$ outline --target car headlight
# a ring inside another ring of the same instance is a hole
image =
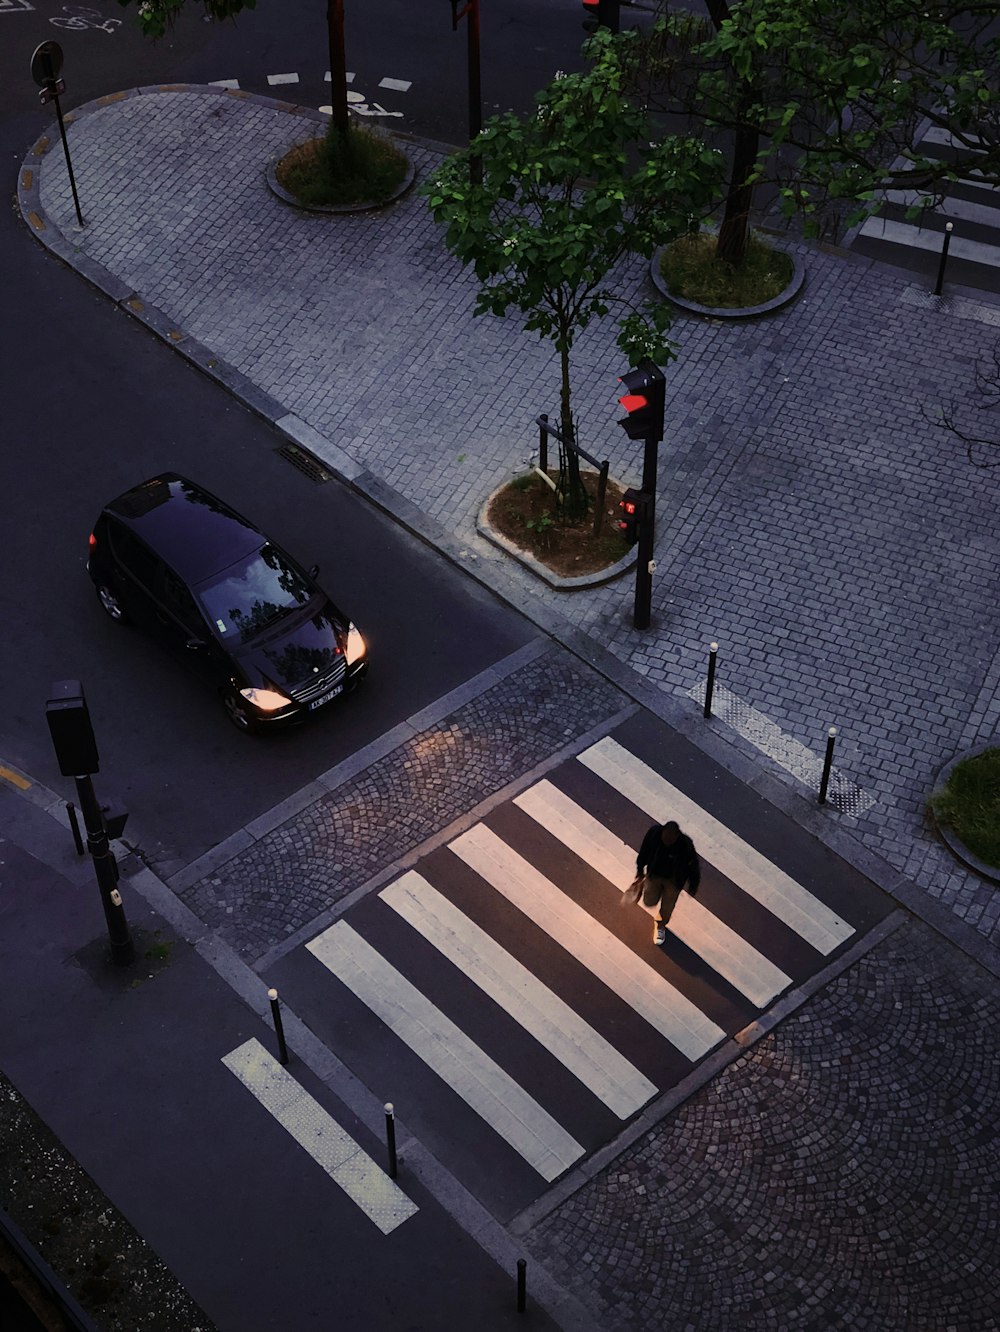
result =
[[[348,666],[352,665],[366,655],[366,644],[360,632],[354,624],[350,623],[348,629],[348,634],[345,654]]]
[[[247,687],[240,690],[241,695],[256,708],[261,712],[270,713],[287,706],[291,703],[290,699],[274,689]]]

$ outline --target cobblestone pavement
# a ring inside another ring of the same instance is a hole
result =
[[[1000,1156],[995,1108],[1000,1088],[1000,999],[993,976],[974,968],[917,922],[905,924],[725,1071],[526,1235],[532,1254],[600,1313],[600,1328],[682,1332],[950,1332],[987,1332],[1000,1328],[995,1275],[1000,1257]]]
[[[969,416],[975,360],[995,339],[1000,310],[959,296],[941,300],[870,262],[807,248],[806,294],[776,317],[744,324],[677,318],[678,359],[668,370],[668,436],[663,449],[653,628],[644,634],[630,629],[630,591],[622,582],[571,597],[544,589],[475,534],[476,510],[493,487],[523,468],[533,449],[533,417],[556,404],[556,362],[547,345],[520,331],[516,319],[472,319],[474,282],[447,254],[422,200],[414,194],[380,213],[335,218],[299,213],[269,194],[262,166],[311,130],[315,118],[266,99],[202,88],[127,94],[74,112],[71,148],[87,206],[87,228],[77,229],[61,152],[30,158],[21,177],[21,209],[42,239],[364,489],[419,519],[487,582],[502,582],[540,623],[605,640],[632,671],[676,697],[698,682],[709,640],[719,641],[719,682],[798,741],[821,753],[828,725],[839,727],[838,761],[854,781],[878,797],[857,828],[863,841],[990,939],[1000,939],[1000,895],[942,854],[924,826],[923,809],[937,770],[957,753],[998,733],[1000,665],[995,593],[1000,564],[995,514],[999,473],[972,468],[961,444],[929,419],[945,399]],[[635,482],[641,466],[637,450],[614,425],[616,377],[623,368],[606,320],[580,336],[572,359],[583,443],[611,460],[613,475]],[[631,264],[615,280],[627,288],[652,290],[640,267]],[[427,145],[411,144],[419,179],[440,158]]]
[[[212,873],[177,893],[192,911],[248,960],[255,959],[322,916],[325,911],[485,799],[619,711],[623,701],[617,690],[593,672],[583,673],[566,652],[555,649],[515,671],[375,761],[355,777],[316,798]]]

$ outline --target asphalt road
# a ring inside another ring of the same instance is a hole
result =
[[[0,653],[8,703],[0,727],[0,759],[71,796],[72,783],[58,775],[43,717],[50,682],[70,677],[84,682],[102,754],[99,794],[120,793],[134,814],[128,833],[163,869],[187,861],[431,701],[533,637],[533,628],[336,482],[318,486],[277,455],[278,436],[55,260],[31,239],[13,208],[0,218],[0,274],[7,313],[0,366],[5,416],[0,521],[7,538],[6,576],[0,582],[0,616],[6,628]],[[216,701],[136,633],[111,624],[101,611],[85,573],[86,539],[101,505],[127,486],[167,468],[189,474],[245,512],[307,564],[321,565],[321,580],[371,639],[372,669],[367,686],[301,730],[257,741],[240,735],[228,725]],[[178,63],[215,35],[217,26],[186,20],[170,47],[151,50],[121,28],[64,33],[67,83],[84,100],[120,84],[183,75]],[[1,76],[0,145],[13,173],[33,139],[50,123],[50,111],[33,105],[24,56],[24,97]],[[106,69],[100,83],[75,82],[84,60],[70,57],[70,37],[125,54],[116,77]],[[36,12],[0,16],[3,23],[28,22],[26,48],[48,35],[39,19],[61,7],[39,5]]]

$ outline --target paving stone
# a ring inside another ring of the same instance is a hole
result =
[[[804,1332],[843,1328],[903,1332],[959,1328],[966,1332],[993,1332],[1000,1327],[994,1277],[1000,1253],[1000,1135],[994,1111],[1000,1087],[1000,1000],[995,981],[918,923],[909,923],[879,945],[527,1234],[532,1256],[600,1312],[601,1329],[695,1328],[699,1332]]]
[[[622,708],[622,695],[600,677],[583,670],[564,652],[554,648],[459,708],[440,723],[404,743],[355,778],[322,797],[207,877],[180,894],[186,904],[245,957],[256,958],[299,930],[354,890],[480,803]]]

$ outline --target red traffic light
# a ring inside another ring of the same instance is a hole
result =
[[[619,530],[627,540],[633,543],[638,539],[640,523],[648,516],[650,497],[645,493],[630,487],[624,493],[619,503],[620,517],[617,525]]]
[[[643,395],[633,394],[627,394],[617,399],[627,413],[631,413],[641,410],[649,405],[649,401],[647,397]]]
[[[663,436],[665,381],[662,373],[656,365],[649,361],[642,361],[639,367],[619,377],[627,392],[618,399],[627,414],[619,423],[631,439],[659,442]]]

